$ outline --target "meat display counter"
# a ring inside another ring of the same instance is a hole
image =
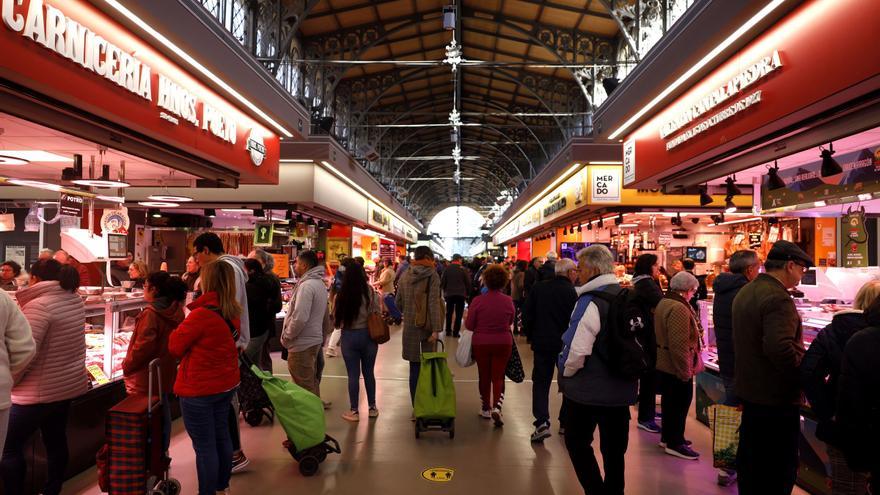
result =
[[[101,299],[87,299],[86,310],[85,338],[87,347],[85,364],[91,378],[93,386],[100,386],[122,378],[122,362],[126,355],[133,331],[136,317],[147,304],[142,295],[135,293],[105,293],[100,295]]]

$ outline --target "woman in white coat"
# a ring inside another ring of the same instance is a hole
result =
[[[12,405],[11,392],[15,376],[25,369],[35,355],[35,346],[30,325],[19,307],[5,291],[0,291],[0,446],[5,442],[10,411]]]

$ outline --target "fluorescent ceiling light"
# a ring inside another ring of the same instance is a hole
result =
[[[401,180],[408,181],[441,181],[454,180],[450,177],[438,177],[434,178],[428,177],[420,177],[416,178],[405,178]],[[469,181],[476,180],[476,178],[461,178],[458,180],[465,181]]]
[[[591,161],[590,160],[589,165],[622,165],[622,161]]]
[[[710,224],[710,226],[719,226],[735,224],[741,223],[754,222],[762,220],[762,217],[752,217],[748,218],[726,221],[721,223],[715,224]]]
[[[0,165],[9,166],[22,166],[31,163],[27,160],[19,158],[4,155],[0,155]]]
[[[281,158],[280,163],[313,163],[314,161],[315,160],[307,159],[282,159]]]
[[[124,203],[126,198],[119,196],[97,195],[96,198],[97,199],[109,202],[120,203]]]
[[[451,155],[437,155],[433,156],[423,156],[401,157],[393,157],[389,158],[390,160],[401,161],[406,161],[413,160],[417,161],[438,160],[452,160],[454,157]],[[481,158],[478,156],[461,156],[459,160],[477,160]]]
[[[0,150],[0,154],[4,157],[9,157],[16,158],[30,162],[73,162],[72,158],[49,152],[37,150]]]
[[[225,208],[220,210],[223,212],[232,213],[245,213],[252,214],[254,210],[247,208],[233,208],[225,209]]]
[[[154,201],[142,201],[137,203],[142,206],[157,208],[171,208],[181,206],[177,203],[172,202]]]
[[[814,207],[820,208],[818,207],[823,207],[827,206],[827,205],[826,201],[817,201],[814,203]]]
[[[873,195],[869,193],[862,193],[864,194],[860,194],[857,196],[860,201],[867,201],[872,199],[873,197]]]
[[[784,3],[787,0],[773,0],[708,53],[704,57],[672,83],[610,135],[608,139],[615,139],[656,106],[669,95],[685,83],[695,74],[715,59],[720,53],[724,51],[753,27]]]
[[[30,187],[47,190],[54,191],[61,191],[62,186],[45,182],[33,180],[21,179],[7,179],[6,182],[16,185],[21,186]]]
[[[263,119],[286,137],[294,137],[289,131],[252,103],[230,86],[222,79],[216,75],[171,41],[116,0],[106,0],[104,1],[150,35],[157,41],[187,62],[192,67],[225,90],[231,96]]]
[[[189,202],[193,201],[193,198],[185,196],[175,195],[151,195],[146,198],[152,201],[167,202]]]
[[[104,188],[123,188],[128,187],[131,185],[125,182],[119,181],[99,179],[80,179],[72,181],[72,183],[79,185],[91,187]]]

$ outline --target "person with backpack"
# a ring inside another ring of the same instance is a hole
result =
[[[801,381],[808,402],[819,420],[816,432],[816,437],[826,443],[831,469],[831,483],[832,495],[855,494],[864,494],[867,484],[867,473],[853,471],[847,464],[843,450],[844,446],[838,413],[838,387],[845,348],[851,337],[869,325],[864,316],[864,311],[880,298],[880,281],[871,280],[861,287],[853,302],[853,309],[841,311],[835,314],[830,324],[820,331],[806,352],[800,366]]]
[[[574,284],[578,275],[577,265],[571,259],[562,259],[555,264],[556,276],[553,280],[536,283],[523,307],[523,332],[531,344],[533,352],[532,393],[532,409],[535,429],[530,438],[531,442],[540,442],[551,436],[550,429],[549,396],[557,358],[562,348],[562,336],[567,328],[573,309],[578,298]],[[565,415],[562,408],[559,415],[560,420]],[[560,430],[565,427],[560,423]],[[525,264],[525,260],[517,263]]]
[[[190,312],[182,323],[169,335],[168,348],[171,355],[181,361],[173,390],[179,396],[184,425],[191,439],[195,453],[200,495],[213,495],[228,489],[233,466],[233,448],[231,435],[227,426],[228,412],[240,381],[238,357],[236,343],[239,339],[239,329],[242,309],[237,300],[234,269],[227,263],[209,263],[202,267],[201,286],[203,294],[188,306]]]
[[[877,356],[880,351],[880,300],[875,299],[863,314],[868,326],[851,337],[844,348],[838,384],[839,389],[836,416],[839,427],[839,437],[850,469],[857,472],[869,472],[868,484],[870,493],[875,494],[880,493],[880,451],[877,447],[880,443],[880,371],[877,365]],[[866,493],[863,486],[856,485],[853,493]]]
[[[621,298],[625,295],[614,274],[614,259],[609,249],[602,245],[592,245],[581,250],[577,253],[579,282],[583,285],[577,288],[578,299],[563,339],[563,347],[558,363],[560,375],[559,384],[563,394],[565,444],[578,478],[585,492],[618,495],[624,494],[625,455],[628,444],[630,414],[629,407],[637,401],[638,377],[622,373],[620,363],[631,358],[620,354],[620,348],[610,343],[620,335],[609,335],[620,331],[624,324],[620,306],[626,303]],[[598,426],[599,430],[605,477],[602,477],[592,445],[595,431]]]
[[[638,312],[643,322],[643,327],[639,337],[643,343],[648,358],[646,371],[640,376],[639,385],[638,428],[651,433],[660,433],[661,429],[656,423],[656,402],[657,384],[656,361],[657,348],[654,327],[654,315],[655,309],[664,296],[657,279],[659,272],[658,256],[648,253],[639,256],[635,263],[630,294],[630,302]]]
[[[372,311],[378,313],[380,306],[377,294],[369,287],[364,269],[355,262],[347,266],[346,274],[341,290],[337,296],[334,311],[335,326],[342,329],[341,346],[348,377],[348,390],[351,408],[341,416],[347,421],[356,422],[360,419],[359,411],[360,377],[362,371],[369,407],[368,414],[369,418],[376,418],[379,414],[376,404],[376,384],[374,370],[379,345],[371,338],[368,326],[368,319]]]
[[[697,460],[700,454],[693,450],[684,435],[687,414],[693,399],[693,379],[703,368],[701,353],[702,346],[700,328],[695,312],[688,302],[700,286],[695,276],[686,271],[675,274],[670,282],[670,289],[655,309],[654,321],[657,347],[657,360],[656,365],[662,391],[661,408],[663,423],[660,445],[667,454],[689,460]]]

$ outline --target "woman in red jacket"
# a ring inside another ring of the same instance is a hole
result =
[[[232,466],[232,445],[228,425],[228,415],[232,399],[240,380],[237,351],[235,345],[239,335],[241,307],[237,302],[234,272],[229,264],[216,262],[202,267],[201,286],[204,294],[188,306],[191,311],[184,321],[169,337],[169,350],[172,356],[181,359],[173,391],[179,396],[185,427],[191,438],[195,452],[199,485],[199,495],[213,495],[228,489]]]
[[[144,300],[150,304],[138,315],[132,337],[122,367],[127,395],[147,395],[149,390],[149,363],[154,359],[160,359],[160,369],[164,408],[163,439],[166,451],[170,440],[171,417],[167,399],[170,395],[174,383],[177,365],[175,360],[168,351],[168,341],[171,333],[184,319],[183,308],[187,290],[186,282],[162,271],[149,274],[144,284]]]

